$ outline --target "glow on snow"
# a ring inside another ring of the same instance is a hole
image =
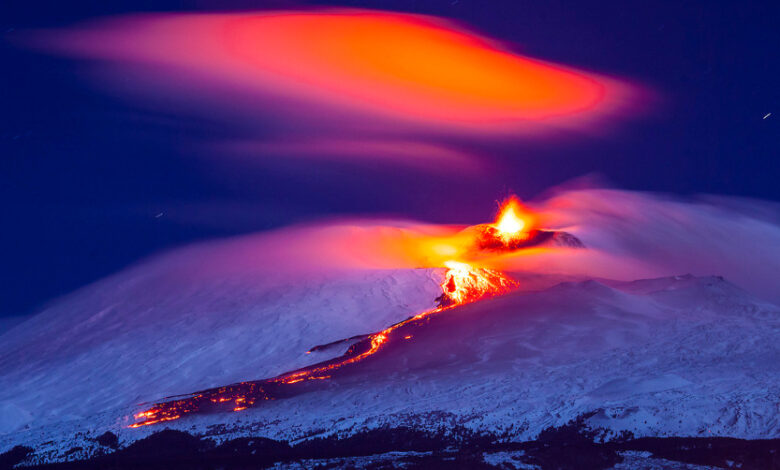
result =
[[[241,411],[255,405],[259,401],[270,400],[292,395],[293,391],[288,389],[301,382],[331,379],[331,372],[364,360],[375,354],[393,339],[411,339],[412,335],[394,337],[397,330],[431,315],[438,314],[475,301],[509,292],[517,286],[516,282],[499,271],[476,267],[461,261],[450,260],[443,263],[446,270],[441,286],[442,294],[437,307],[420,313],[373,334],[352,346],[341,356],[335,359],[260,381],[244,382],[201,392],[179,399],[158,403],[134,416],[138,421],[129,427],[138,427],[178,419],[189,413],[219,409],[220,404],[229,404],[233,411]],[[513,198],[504,203],[496,222],[490,225],[501,237],[524,238],[523,231],[529,227],[521,221],[518,201]],[[509,232],[513,227],[517,232]]]

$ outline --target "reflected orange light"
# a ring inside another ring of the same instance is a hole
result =
[[[277,377],[254,382],[243,382],[198,393],[193,396],[156,404],[150,409],[135,415],[135,419],[144,419],[129,426],[134,428],[177,419],[184,414],[202,412],[208,403],[235,402],[234,412],[245,410],[255,404],[257,400],[268,400],[277,398],[273,387],[289,387],[305,381],[331,379],[330,373],[362,361],[375,354],[390,341],[398,330],[432,315],[440,314],[462,305],[509,292],[517,287],[518,283],[501,272],[480,268],[475,268],[463,262],[449,261],[445,263],[447,270],[442,286],[442,295],[438,298],[439,306],[415,315],[378,332],[368,335],[369,347],[364,351],[358,353],[353,344],[341,357],[282,375]],[[404,335],[404,339],[410,339],[413,335]]]
[[[323,104],[393,116],[405,120],[452,124],[508,124],[566,117],[604,107],[606,97],[612,104],[624,88],[611,80],[516,54],[495,42],[439,18],[372,10],[324,10],[304,12],[298,11],[228,14],[170,14],[127,17],[56,35],[49,45],[69,52],[131,64],[154,64],[154,73],[164,75],[171,84],[186,81],[207,92],[216,85],[228,86],[231,90],[258,91],[270,96],[319,101]],[[191,88],[178,86],[169,90],[180,94]]]
[[[267,72],[316,86],[343,98],[350,98],[368,105],[407,114],[447,120],[491,121],[509,119],[541,119],[585,110],[598,103],[604,92],[603,86],[587,76],[504,51],[480,37],[454,28],[435,18],[389,13],[344,11],[333,13],[291,13],[233,18],[225,23],[226,43],[237,57]]]

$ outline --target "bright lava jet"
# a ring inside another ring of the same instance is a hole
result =
[[[390,342],[412,338],[410,331],[428,316],[442,313],[463,305],[509,292],[517,287],[517,283],[503,272],[477,267],[461,261],[451,260],[444,263],[445,270],[441,296],[437,298],[437,307],[420,313],[380,331],[368,335],[351,346],[339,357],[267,379],[244,382],[207,390],[157,403],[150,408],[135,415],[137,422],[129,426],[133,428],[177,419],[189,413],[223,411],[240,411],[256,405],[261,401],[288,398],[304,392],[302,387],[305,382],[328,380],[349,366],[370,358]],[[531,244],[535,245],[563,234],[576,240],[573,236],[559,232],[542,231],[533,228],[533,218],[531,212],[521,206],[517,198],[511,198],[504,203],[495,223],[471,227],[476,239],[475,250],[517,250]]]

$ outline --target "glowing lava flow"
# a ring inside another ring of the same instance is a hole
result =
[[[396,331],[405,326],[418,322],[424,318],[480,299],[506,293],[516,286],[516,282],[499,272],[482,268],[476,268],[464,263],[452,261],[446,263],[447,270],[442,285],[442,294],[438,299],[438,306],[373,334],[353,345],[340,357],[272,378],[258,381],[240,383],[200,392],[177,399],[155,404],[149,409],[135,415],[136,419],[141,420],[129,426],[133,428],[177,419],[188,413],[214,411],[230,407],[234,411],[240,411],[252,406],[259,401],[290,397],[303,391],[294,384],[308,381],[329,379],[334,372],[344,367],[361,361],[375,354],[394,337],[408,339],[410,335],[396,335]]]
[[[443,263],[447,269],[441,286],[442,292],[436,308],[425,311],[358,341],[339,357],[272,378],[248,382],[242,382],[218,388],[203,391],[155,404],[149,409],[134,415],[139,421],[129,427],[138,427],[177,419],[188,413],[215,411],[225,409],[240,411],[255,405],[259,401],[292,397],[306,390],[304,383],[312,381],[329,379],[345,367],[362,361],[375,354],[393,339],[410,339],[409,331],[398,331],[406,327],[412,327],[428,317],[471,302],[505,293],[516,287],[516,282],[500,272],[483,268],[477,268],[463,262],[447,261]],[[533,229],[534,220],[530,212],[524,209],[516,198],[512,197],[503,203],[495,223],[471,227],[475,231],[469,237],[476,236],[477,250],[514,250],[525,246],[536,238],[549,238],[560,234]]]

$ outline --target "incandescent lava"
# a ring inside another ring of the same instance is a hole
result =
[[[444,263],[446,270],[441,285],[442,293],[435,308],[417,314],[403,321],[366,336],[350,346],[344,354],[339,357],[271,378],[234,384],[202,391],[160,402],[135,415],[137,422],[129,426],[133,428],[178,419],[187,414],[199,412],[228,411],[240,411],[256,405],[261,401],[288,398],[304,392],[306,382],[327,380],[344,368],[370,358],[391,341],[412,338],[408,330],[433,315],[442,313],[462,305],[506,293],[517,287],[516,281],[499,271],[474,266],[462,261],[449,260]],[[541,242],[564,232],[551,232],[535,229],[535,220],[532,213],[523,207],[516,198],[511,198],[504,203],[495,223],[467,228],[474,237],[474,249],[479,251],[490,250],[513,251]],[[575,240],[573,236],[565,234]]]

